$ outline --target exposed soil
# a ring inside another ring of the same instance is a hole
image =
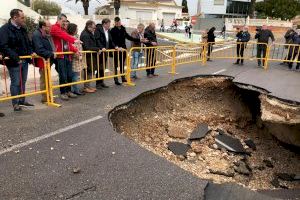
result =
[[[277,187],[288,188],[300,188],[300,181],[285,181],[280,178],[276,185],[277,179],[273,180],[278,173],[300,174],[300,155],[282,146],[269,132],[260,117],[260,111],[261,101],[265,96],[254,91],[239,88],[228,78],[213,77],[209,78],[197,78],[179,81],[171,84],[167,87],[146,93],[137,98],[128,104],[115,109],[110,116],[112,123],[118,132],[127,136],[152,152],[165,158],[183,168],[204,179],[210,179],[217,183],[232,182],[241,184],[252,189],[268,189]],[[191,147],[186,157],[174,155],[167,147],[167,142],[174,141],[186,143],[191,133],[200,123],[207,123],[211,130],[202,140],[192,142]],[[224,149],[216,149],[215,138],[218,128],[224,130],[227,134],[239,139],[247,151],[249,155],[242,155],[229,152]],[[256,145],[257,150],[251,150],[243,141],[248,139],[252,139]],[[291,111],[290,118],[296,114]],[[238,167],[244,167],[241,172]]]

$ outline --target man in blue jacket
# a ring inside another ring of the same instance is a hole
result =
[[[288,59],[290,61],[289,64],[289,69],[292,69],[293,65],[293,62],[297,56],[297,59],[296,70],[299,70],[300,66],[300,53],[299,49],[300,41],[300,36],[299,31],[298,33],[294,35],[292,40],[293,42],[293,46],[292,44],[289,48],[289,52]]]
[[[237,61],[233,64],[239,65],[239,64],[243,65],[244,61],[244,51],[247,45],[247,41],[248,43],[251,37],[250,33],[248,31],[248,27],[244,27],[243,30],[238,32],[236,36],[237,38]]]
[[[44,59],[39,58],[35,60],[35,66],[39,67],[40,79],[40,89],[41,91],[46,89],[45,74],[45,67],[44,58],[47,62],[49,58],[50,60],[50,66],[53,62],[53,59],[57,58],[54,52],[54,45],[51,37],[50,34],[51,25],[49,21],[40,20],[39,24],[38,29],[34,31],[32,39],[33,43],[34,50],[37,54],[38,55],[42,57]],[[44,103],[48,100],[45,94],[42,94],[42,98],[41,102]]]
[[[37,55],[33,51],[28,37],[28,33],[25,27],[25,17],[23,11],[19,9],[13,9],[10,13],[11,19],[10,17],[9,22],[1,27],[0,32],[1,37],[0,40],[0,48],[3,52],[5,56],[10,58],[5,62],[8,69],[11,81],[10,91],[12,96],[20,95],[25,93],[25,88],[28,72],[28,63],[32,61],[30,59],[20,60],[19,56],[31,55],[33,56]],[[25,101],[25,97],[20,98],[16,98],[12,100],[14,111],[22,111],[21,107],[28,107],[33,105]]]

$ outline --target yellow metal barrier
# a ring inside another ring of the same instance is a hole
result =
[[[239,61],[248,60],[257,60],[257,61],[262,63],[262,64],[266,69],[268,58],[268,53],[270,50],[268,44],[264,43],[246,42],[248,43],[238,42],[218,42],[214,43],[210,42],[205,45],[205,50],[207,58],[207,60],[218,59],[231,59]],[[258,56],[258,51],[261,51],[261,56]]]
[[[58,107],[61,105],[54,103],[54,89],[64,89],[70,91],[69,87],[71,86],[93,82],[102,81],[107,79],[116,78],[120,77],[125,78],[126,74],[125,70],[127,62],[127,58],[128,52],[124,49],[118,49],[120,50],[113,49],[115,50],[98,51],[100,52],[90,51],[81,51],[79,56],[71,52],[57,53],[57,55],[63,55],[68,57],[65,59],[70,59],[70,61],[75,59],[79,59],[79,65],[81,65],[83,70],[79,71],[79,81],[69,81],[65,83],[61,80],[55,80],[57,81],[52,80],[51,75],[49,77],[49,87],[50,105]],[[57,71],[59,66],[56,62],[56,69]],[[51,71],[49,64],[48,66],[48,71]],[[114,70],[114,73],[110,72]]]
[[[130,56],[128,56],[128,66],[126,76],[128,85],[134,85],[131,80],[131,73],[134,72],[144,70],[149,70],[153,69],[167,66],[171,66],[171,73],[174,74],[176,73],[175,67],[176,69],[176,63],[174,60],[175,53],[176,49],[172,46],[157,46],[153,47],[137,47],[131,48],[129,52]],[[141,61],[137,67],[138,68],[132,68],[132,59],[134,59],[134,57],[132,57],[134,52],[138,52],[142,54],[143,55]]]
[[[175,61],[177,65],[178,65],[202,62],[203,60],[204,43],[201,43],[197,45],[196,44],[178,45],[175,46],[176,50],[174,51],[176,52],[175,57]]]
[[[228,42],[218,42],[216,43],[199,43],[198,45],[190,44],[181,44],[174,46],[137,47],[131,48],[129,52],[123,49],[102,51],[97,52],[93,51],[83,51],[78,56],[71,52],[56,53],[57,56],[64,56],[71,61],[77,60],[82,68],[78,70],[79,78],[77,81],[71,80],[64,82],[59,82],[59,80],[55,80],[51,74],[51,64],[50,60],[43,60],[45,67],[43,71],[45,85],[41,88],[41,83],[36,80],[39,78],[36,67],[30,67],[29,77],[26,86],[18,95],[12,96],[9,91],[8,71],[6,67],[3,68],[4,86],[4,95],[0,96],[0,102],[3,101],[16,99],[40,94],[45,96],[47,105],[59,107],[60,105],[55,103],[54,98],[54,90],[81,84],[86,84],[92,82],[102,81],[107,79],[118,78],[127,79],[127,85],[134,85],[131,79],[131,73],[136,71],[147,70],[163,67],[171,67],[170,74],[176,74],[176,68],[178,65],[201,62],[204,66],[207,60],[212,59],[220,59],[255,60],[262,63],[266,70],[271,62],[300,63],[300,45],[282,44],[266,45],[268,44],[250,42],[246,43]],[[135,51],[142,55],[141,60],[138,64],[137,68],[132,68],[132,56]],[[23,56],[21,60],[29,59],[34,60],[41,57]],[[262,56],[258,58],[257,54],[258,50],[262,52]],[[56,64],[56,70],[60,66]]]
[[[292,44],[282,44],[274,43],[270,48],[268,59],[270,61],[290,63],[300,63],[300,50],[299,52],[300,45]]]
[[[21,60],[19,64],[19,77],[14,77],[19,80],[19,85],[18,83],[15,87],[19,90],[17,95],[12,95],[11,92],[11,82],[9,82],[9,70],[6,65],[9,61],[9,58],[5,58],[2,62],[3,62],[3,67],[2,74],[4,81],[4,87],[2,87],[2,90],[4,90],[0,96],[0,101],[13,100],[23,98],[30,96],[37,95],[41,94],[45,96],[45,103],[49,103],[48,86],[48,71],[46,70],[41,71],[40,75],[39,72],[38,68],[28,64],[28,72],[25,71],[25,75],[23,76],[22,74],[23,70],[27,70],[26,68],[24,69],[22,64],[28,60],[29,59],[34,63],[36,59],[42,59],[41,57],[37,56],[34,57],[30,56],[21,56],[20,59]],[[45,83],[44,88],[41,84],[42,78],[41,76],[44,76],[44,80],[43,82]],[[47,66],[48,61],[47,61],[43,59],[42,62],[44,62],[44,66]]]

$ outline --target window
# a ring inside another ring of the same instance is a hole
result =
[[[225,4],[225,0],[214,0],[214,5],[224,5]]]

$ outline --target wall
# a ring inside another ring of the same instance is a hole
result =
[[[10,10],[13,10],[11,9],[17,8],[17,0],[6,0],[5,3],[3,1],[0,7],[0,18],[3,19],[8,19],[10,18],[9,14]]]
[[[227,2],[227,0],[224,0],[224,5],[214,5],[214,0],[201,0],[200,4],[201,8],[201,13],[208,14],[226,14]]]

